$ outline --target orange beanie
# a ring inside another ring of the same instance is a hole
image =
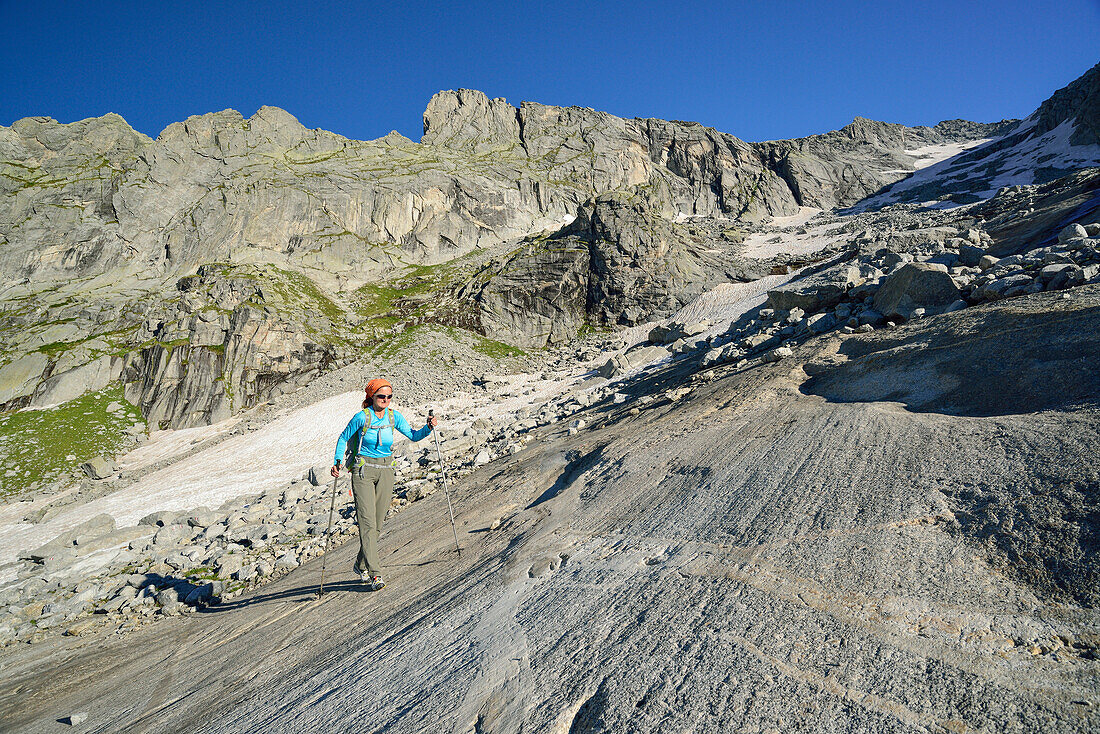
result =
[[[390,387],[391,391],[393,390],[391,383],[387,380],[383,378],[374,378],[366,386],[365,390],[366,394],[366,399],[370,400],[377,391],[384,387]]]

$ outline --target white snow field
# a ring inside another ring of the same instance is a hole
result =
[[[959,183],[972,182],[983,187],[971,192],[981,200],[992,198],[1002,187],[1035,184],[1042,169],[1074,169],[1100,165],[1100,145],[1071,145],[1069,141],[1075,130],[1075,122],[1068,120],[1044,135],[1030,137],[1014,146],[971,161],[959,161],[959,156],[995,143],[998,139],[974,141],[970,143],[933,146],[904,151],[918,158],[917,169],[911,176],[895,184],[887,191],[863,201],[851,211],[862,211],[900,201],[905,193],[937,181],[949,180]],[[931,199],[920,203],[933,208],[952,208],[961,205],[952,201]],[[1039,118],[1031,117],[1008,135],[1025,133],[1036,126]]]

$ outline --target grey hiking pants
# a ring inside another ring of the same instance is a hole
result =
[[[355,564],[355,570],[360,573],[365,571],[372,576],[381,575],[381,568],[378,553],[378,546],[381,527],[392,501],[394,482],[394,472],[393,467],[367,463],[360,457],[354,460],[351,478],[361,545]]]

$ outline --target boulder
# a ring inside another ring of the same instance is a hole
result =
[[[81,466],[82,471],[89,477],[95,480],[103,480],[113,475],[116,471],[117,467],[113,460],[101,456],[97,456],[83,463]]]
[[[836,317],[831,314],[823,314],[819,313],[811,316],[806,320],[806,325],[812,333],[819,334],[830,330],[836,327],[837,323]]]
[[[793,356],[793,351],[790,347],[781,346],[766,353],[763,357],[763,362],[777,362],[788,357]]]
[[[186,515],[185,522],[188,526],[195,528],[206,528],[217,523],[220,519],[218,514],[206,508],[200,508],[194,512]]]
[[[959,264],[969,267],[977,267],[985,253],[983,248],[971,245],[962,245],[959,249],[959,253],[958,258]]]
[[[1078,286],[1085,282],[1084,270],[1080,266],[1073,265],[1059,272],[1050,280],[1049,289],[1054,290]]]
[[[1056,264],[1048,265],[1042,268],[1039,273],[1039,276],[1043,282],[1048,282],[1061,272],[1070,268],[1074,267],[1074,265],[1070,263],[1062,263],[1060,264]]]
[[[214,588],[211,583],[205,583],[194,588],[187,594],[183,601],[188,605],[195,606],[208,603],[212,599]]]
[[[876,254],[877,259],[881,264],[883,269],[889,271],[894,269],[899,266],[912,261],[912,256],[907,253],[900,253],[887,250],[883,250]]]
[[[647,339],[650,344],[659,345],[669,344],[675,341],[680,336],[677,323],[667,325],[658,325],[654,327],[649,331]]]
[[[843,299],[849,288],[862,284],[866,279],[861,273],[859,268],[849,263],[843,263],[769,291],[767,305],[776,310],[789,311],[798,308],[807,313],[811,313],[834,306]]]
[[[1063,244],[1073,239],[1084,238],[1089,236],[1085,227],[1079,224],[1072,224],[1063,228],[1058,235],[1058,242]]]
[[[875,295],[873,303],[874,310],[888,318],[906,318],[914,309],[923,308],[930,310],[946,306],[959,298],[960,292],[944,265],[931,263],[908,263],[887,277]]]
[[[88,544],[97,538],[108,535],[115,530],[115,521],[112,516],[104,513],[96,516],[59,535],[44,545],[32,551],[25,551],[19,555],[20,559],[30,560],[36,563],[48,564],[53,560],[70,560],[74,557],[77,547]]]
[[[638,368],[656,360],[668,356],[670,351],[662,347],[654,346],[644,346],[632,349],[611,358],[598,369],[598,373],[605,378],[609,378],[617,376]]]
[[[172,524],[177,521],[178,518],[185,517],[185,514],[173,511],[163,510],[151,513],[141,518],[138,523],[140,525],[150,525],[160,527]]]

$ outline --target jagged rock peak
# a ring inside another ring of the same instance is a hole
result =
[[[494,149],[509,148],[519,143],[521,130],[518,110],[502,98],[489,99],[487,95],[477,90],[461,89],[441,91],[435,94],[429,102],[423,116],[423,144],[444,146],[452,148],[472,149],[477,152]]]
[[[392,147],[402,147],[416,145],[416,143],[399,132],[391,129],[390,133],[371,142],[380,145]]]
[[[1100,144],[1100,62],[1075,81],[1056,92],[1039,107],[1032,117],[1037,120],[1036,135],[1041,135],[1057,127],[1071,118],[1075,123],[1075,130],[1069,141],[1073,145],[1091,145]]]
[[[268,128],[296,127],[304,130],[306,129],[295,116],[279,107],[264,105],[248,120],[251,129]]]

